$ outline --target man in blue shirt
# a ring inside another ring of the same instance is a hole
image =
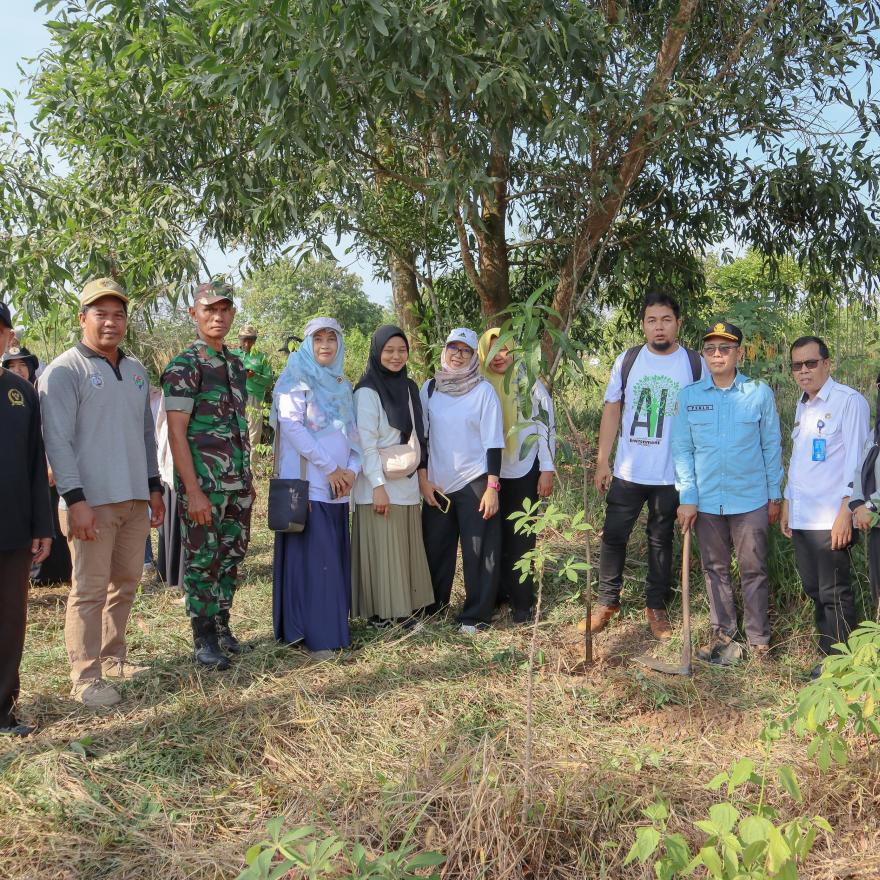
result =
[[[730,323],[718,322],[705,333],[702,352],[710,374],[681,390],[673,431],[672,446],[680,504],[677,515],[683,531],[695,526],[710,604],[712,635],[709,645],[697,651],[698,658],[722,664],[738,659],[742,652],[733,639],[737,633],[737,620],[731,576],[731,543],[736,552],[743,594],[744,628],[753,657],[769,657],[770,632],[768,611],[769,585],[766,565],[769,527],[780,515],[782,470],[779,420],[772,391],[766,384],[748,378],[736,369],[742,358],[742,331]]]

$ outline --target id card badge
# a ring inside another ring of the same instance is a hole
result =
[[[826,438],[814,438],[812,442],[812,461],[819,462],[825,461],[826,457]]]

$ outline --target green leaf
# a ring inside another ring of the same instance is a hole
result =
[[[778,769],[777,773],[783,788],[796,803],[801,803],[803,799],[801,791],[795,774],[792,768],[787,765],[781,765]]]
[[[660,842],[660,832],[652,826],[642,826],[637,829],[636,834],[636,839],[628,853],[623,864],[627,865],[635,860],[644,863],[652,856]]]

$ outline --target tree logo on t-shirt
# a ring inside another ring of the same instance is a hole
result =
[[[639,429],[644,431],[643,437],[656,440],[662,439],[666,418],[674,416],[677,411],[680,386],[676,381],[665,375],[650,375],[642,378],[635,384],[631,398],[634,402],[633,409],[633,417],[630,429],[630,437],[634,437]]]

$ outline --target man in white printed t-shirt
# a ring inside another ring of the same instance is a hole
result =
[[[606,515],[601,544],[598,602],[593,608],[589,624],[592,633],[602,632],[619,609],[628,540],[642,509],[647,504],[648,570],[645,582],[645,615],[654,637],[667,640],[672,633],[665,606],[670,592],[673,534],[679,502],[670,445],[673,418],[676,413],[680,389],[701,377],[704,366],[699,354],[679,345],[676,339],[681,326],[679,303],[665,293],[648,293],[642,305],[641,322],[645,343],[625,351],[616,358],[605,394],[594,483],[598,491],[606,494]],[[616,436],[618,441],[612,477],[610,458]],[[582,621],[579,630],[584,631],[588,622]]]

